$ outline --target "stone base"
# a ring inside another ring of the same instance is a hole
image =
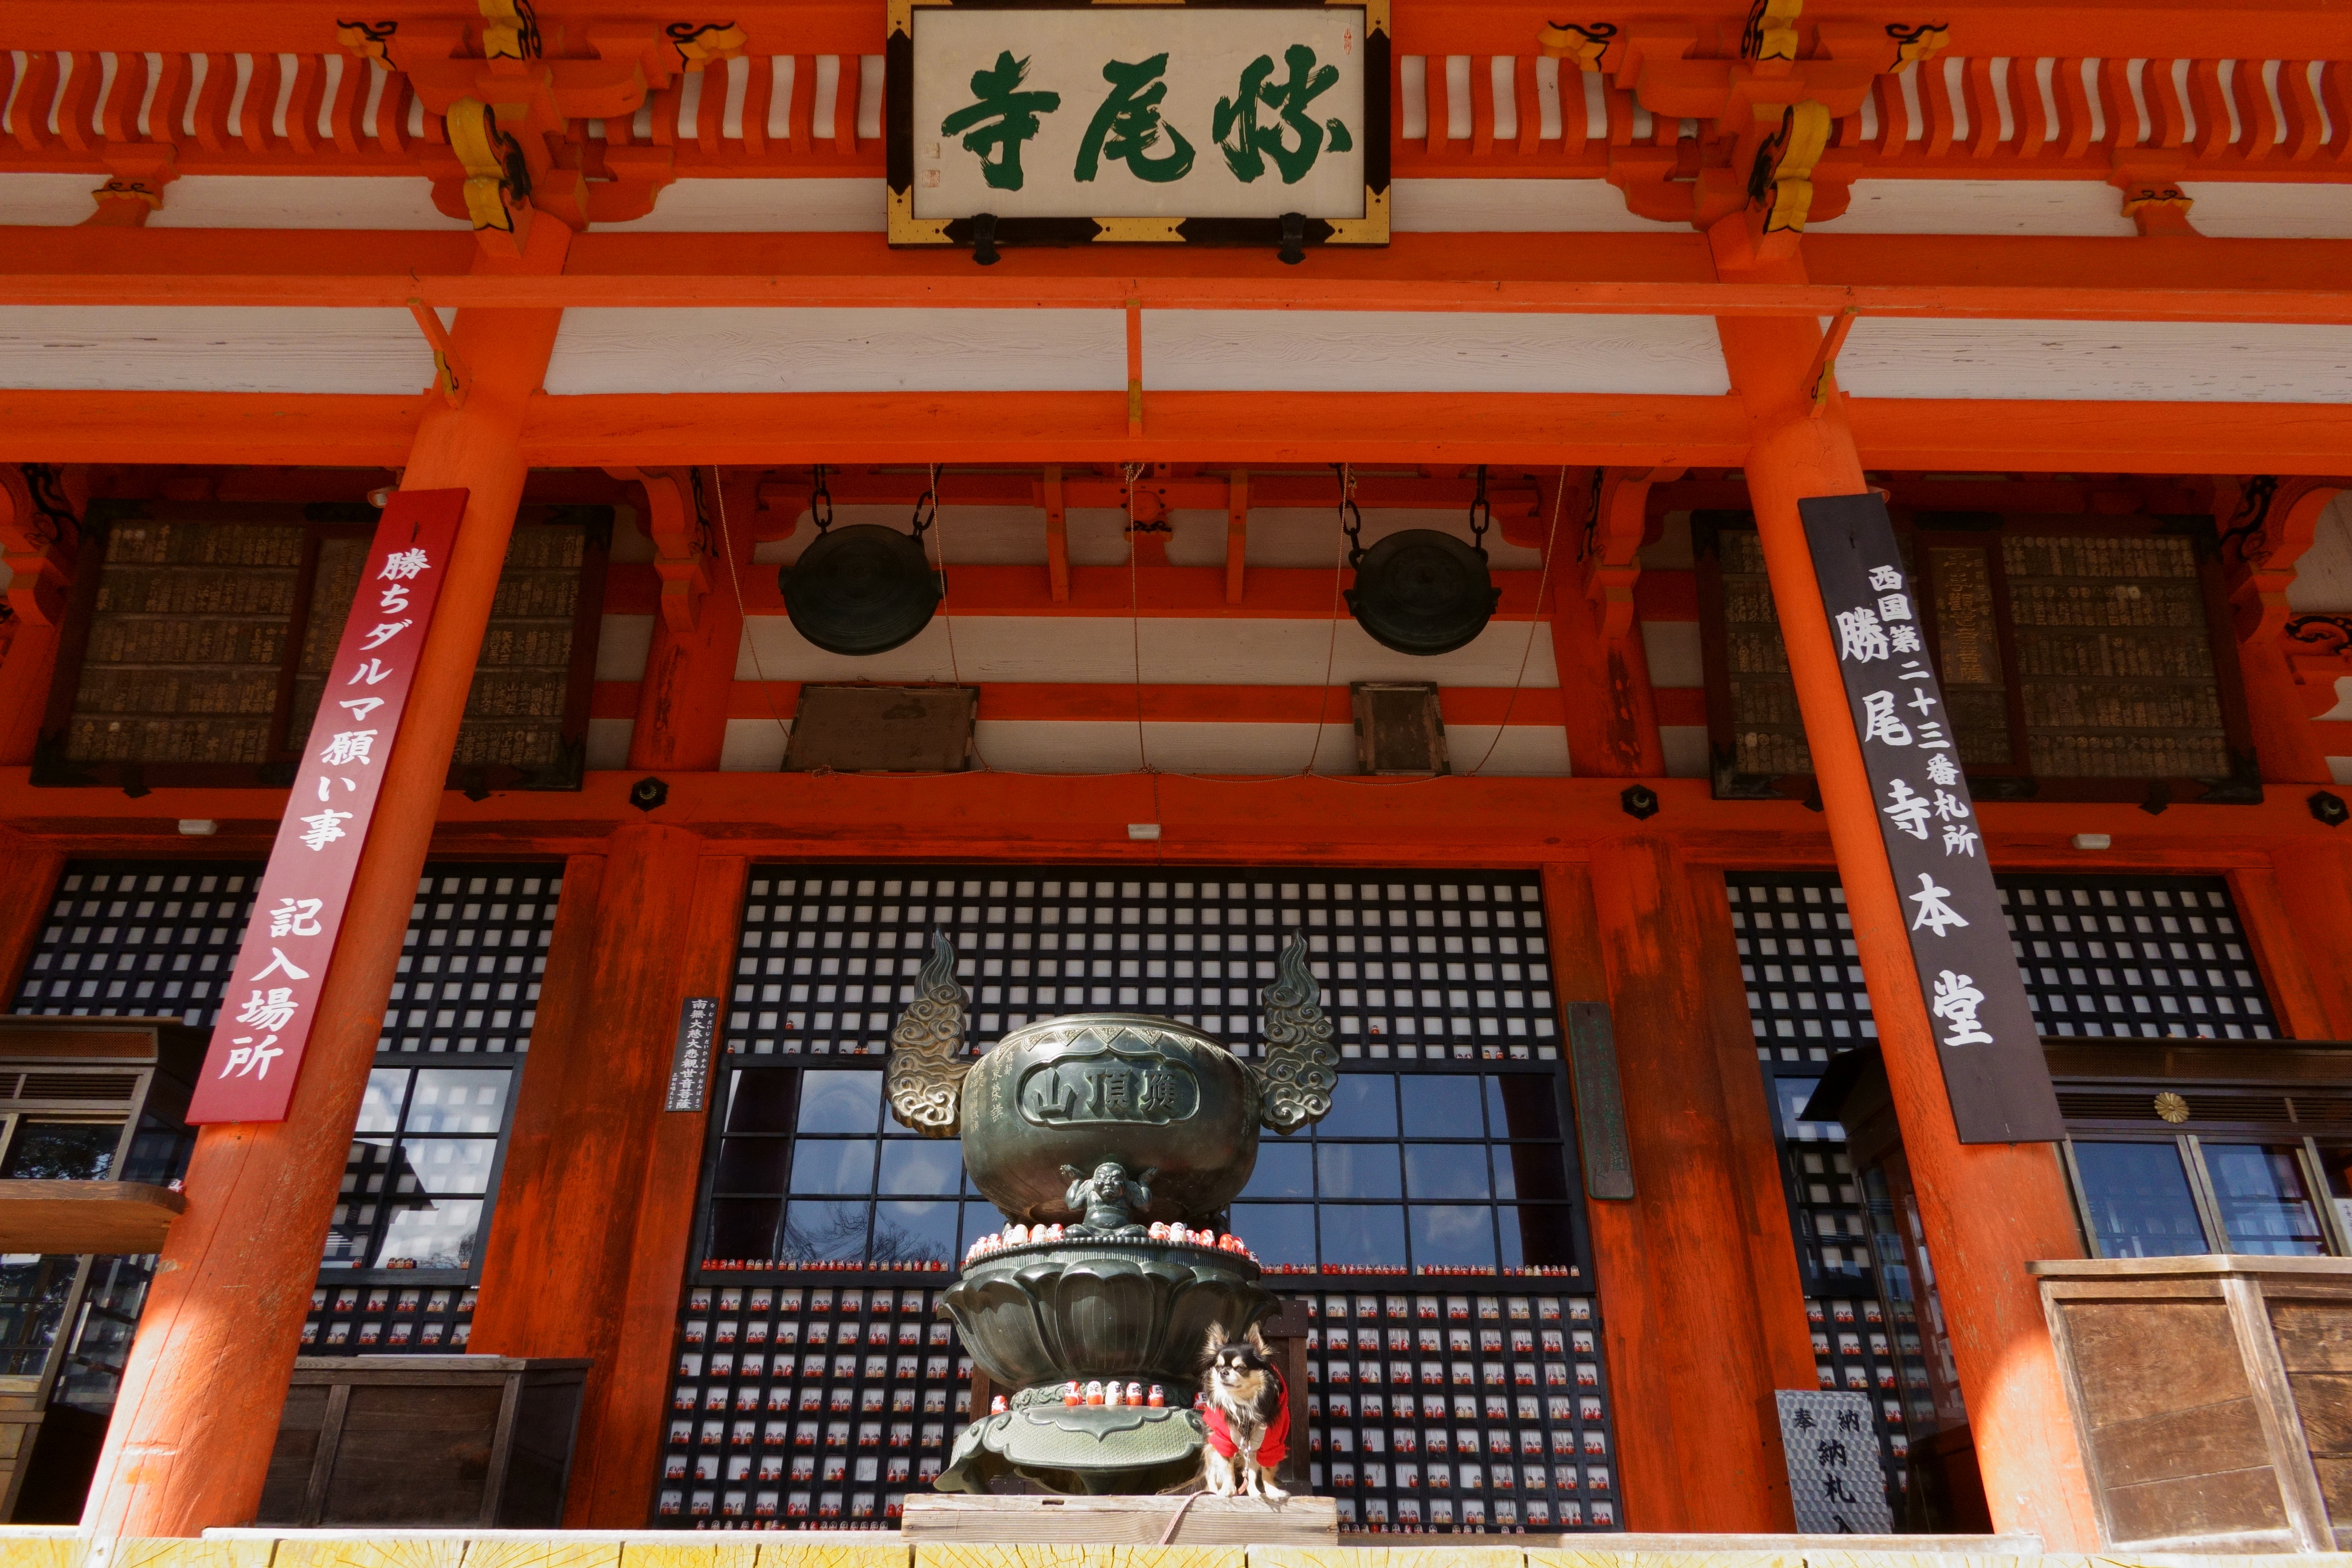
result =
[[[1063,1498],[929,1496],[910,1493],[906,1500],[900,1535],[911,1543],[1025,1543],[1080,1545],[1151,1545],[1159,1543],[1181,1506],[1185,1509],[1171,1544],[1334,1546],[1338,1542],[1336,1507],[1331,1499],[1297,1495],[1279,1507],[1254,1499],[1195,1496],[1187,1507],[1182,1497],[1077,1497]]]

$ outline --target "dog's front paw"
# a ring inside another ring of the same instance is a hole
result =
[[[1269,1479],[1260,1482],[1259,1496],[1269,1504],[1278,1507],[1289,1501],[1290,1494],[1281,1489]]]

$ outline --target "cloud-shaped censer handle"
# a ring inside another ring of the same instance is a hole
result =
[[[955,978],[957,955],[943,933],[935,933],[933,952],[919,972],[916,999],[908,1005],[893,1031],[887,1079],[887,1095],[894,1119],[925,1137],[953,1138],[961,1134],[961,1090],[973,1063],[961,1056],[969,997]]]
[[[1265,1019],[1264,1059],[1250,1065],[1262,1088],[1261,1125],[1278,1133],[1288,1133],[1319,1121],[1330,1111],[1337,1078],[1337,1055],[1332,1046],[1333,1027],[1319,1005],[1319,988],[1308,966],[1305,935],[1296,933],[1277,962],[1277,981],[1260,994]]]

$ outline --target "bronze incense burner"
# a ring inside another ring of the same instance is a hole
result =
[[[1161,1016],[1088,1013],[1041,1020],[1012,1032],[976,1061],[961,1055],[967,1008],[952,948],[940,937],[893,1036],[887,1089],[894,1118],[928,1137],[962,1137],[964,1163],[975,1186],[1014,1225],[1058,1231],[971,1256],[941,1303],[974,1359],[1009,1394],[1003,1412],[974,1411],[937,1484],[943,1490],[980,1491],[1015,1475],[1063,1493],[1148,1493],[1183,1484],[1198,1472],[1203,1428],[1191,1406],[1206,1331],[1215,1321],[1238,1334],[1275,1306],[1247,1253],[1152,1237],[1153,1221],[1208,1233],[1251,1177],[1262,1130],[1290,1133],[1328,1113],[1337,1060],[1302,938],[1293,937],[1265,992],[1265,1048],[1261,1062],[1244,1061],[1201,1031]],[[1113,1381],[1164,1390],[1164,1405],[1067,1405],[1066,1385]]]

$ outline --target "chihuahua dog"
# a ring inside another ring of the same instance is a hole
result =
[[[1289,1496],[1276,1485],[1274,1475],[1286,1455],[1290,1414],[1288,1393],[1257,1328],[1253,1324],[1243,1340],[1233,1340],[1219,1323],[1209,1329],[1204,1355],[1208,1441],[1204,1455],[1206,1489],[1215,1496],[1249,1495],[1279,1505]]]

